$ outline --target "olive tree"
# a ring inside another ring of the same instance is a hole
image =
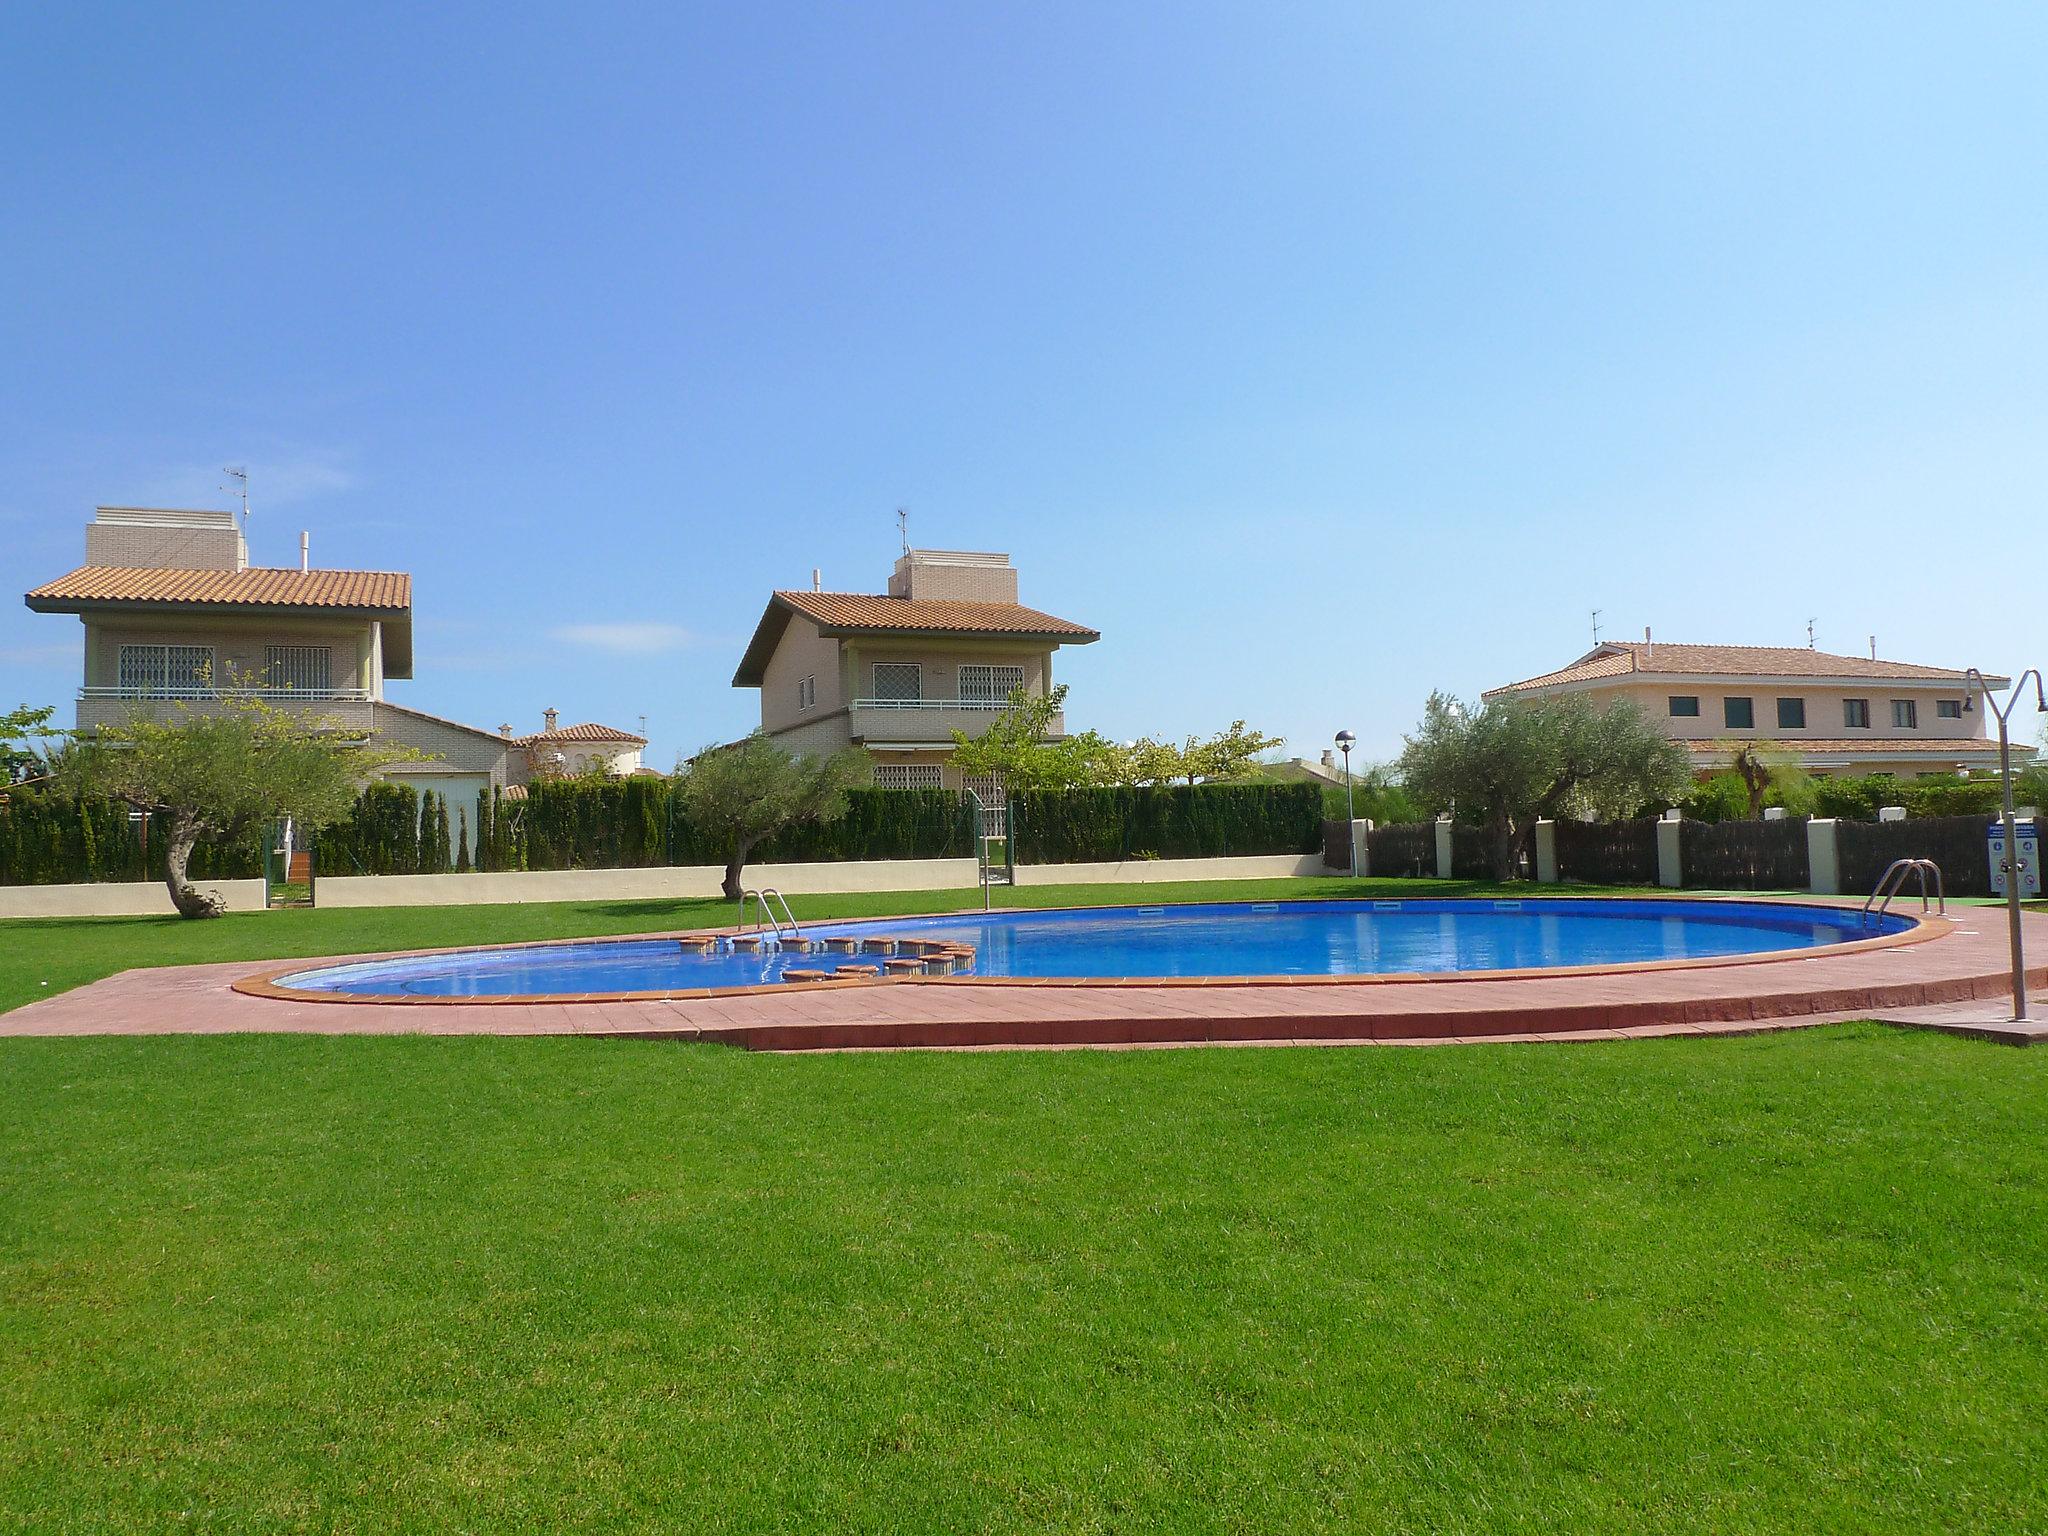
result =
[[[847,790],[868,780],[872,770],[866,752],[850,748],[824,757],[795,755],[757,732],[736,743],[707,749],[681,767],[674,789],[680,808],[697,830],[725,851],[723,894],[735,902],[742,897],[741,874],[754,847],[785,828],[803,823],[832,820],[845,813]]]
[[[219,898],[190,885],[189,860],[197,844],[238,842],[288,818],[313,831],[347,817],[364,783],[382,766],[421,758],[411,749],[382,747],[351,730],[307,712],[275,707],[252,695],[222,698],[217,712],[200,712],[180,703],[167,719],[135,711],[123,723],[103,725],[79,737],[75,750],[59,758],[58,782],[78,794],[109,796],[147,814],[161,814],[167,820],[166,882],[175,909],[186,918],[216,917],[224,908]]]
[[[1494,878],[1512,879],[1538,820],[1566,815],[1625,816],[1645,803],[1675,798],[1691,779],[1687,754],[1633,704],[1624,700],[1600,709],[1573,695],[1535,701],[1500,700],[1472,710],[1444,693],[1432,694],[1416,732],[1407,738],[1399,769],[1409,790],[1431,805],[1450,807],[1484,827],[1489,835]]]

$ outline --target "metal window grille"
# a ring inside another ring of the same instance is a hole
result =
[[[1012,691],[1024,685],[1024,670],[1022,666],[999,665],[962,665],[959,669],[959,696],[963,702],[986,703],[1001,703],[1007,700]]]
[[[118,682],[121,689],[147,696],[172,696],[205,692],[212,686],[213,650],[207,645],[122,645],[119,652]]]
[[[921,680],[921,665],[917,663],[876,663],[874,670],[875,694],[876,699],[897,702],[918,702],[922,699]]]
[[[815,707],[816,699],[816,681],[814,675],[800,679],[798,693],[798,707],[800,711],[806,711]]]
[[[324,646],[268,646],[265,653],[264,685],[268,688],[304,693],[325,693],[331,690],[331,649]]]
[[[937,789],[942,787],[942,770],[938,764],[881,764],[874,768],[874,783],[876,788],[898,790]]]

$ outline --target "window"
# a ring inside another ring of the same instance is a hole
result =
[[[214,653],[211,646],[179,645],[122,645],[119,653],[118,682],[121,689],[132,691],[144,697],[173,697],[203,694],[211,691]]]
[[[1910,699],[1893,699],[1891,703],[1892,725],[1899,729],[1917,729],[1917,701]]]
[[[1670,696],[1668,700],[1668,715],[1675,718],[1697,718],[1700,714],[1700,701],[1698,696]]]
[[[1942,699],[1937,701],[1937,718],[1961,720],[1964,714],[1963,699]]]
[[[324,694],[331,691],[331,650],[325,646],[267,646],[266,650],[263,683],[266,688],[305,693]]]
[[[1024,670],[1022,666],[1004,665],[962,665],[959,669],[959,697],[963,703],[1004,704],[1012,691],[1024,685]]]
[[[921,701],[921,665],[917,663],[877,663],[874,668],[874,696],[879,701],[902,703],[915,703]]]
[[[1803,730],[1807,726],[1804,700],[1800,698],[1781,698],[1776,700],[1777,728],[1783,730]]]
[[[814,708],[816,703],[816,676],[807,676],[799,681],[798,690],[798,708],[800,712]]]
[[[1726,697],[1724,701],[1724,725],[1731,729],[1750,729],[1754,727],[1754,711],[1753,700],[1748,697]]]
[[[1870,725],[1870,715],[1869,700],[1861,698],[1850,698],[1844,700],[1844,727],[1852,729],[1868,729]]]
[[[878,764],[874,770],[874,784],[877,789],[905,790],[942,788],[942,771],[938,764]]]

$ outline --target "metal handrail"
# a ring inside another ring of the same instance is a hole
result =
[[[1938,904],[1939,915],[1946,916],[1946,906],[1942,875],[1938,864],[1930,858],[1903,858],[1891,862],[1863,906],[1863,914],[1866,924],[1874,916],[1882,916],[1888,909],[1893,898],[1902,893],[1907,876],[1916,876],[1923,914],[1929,910],[1928,874],[1932,874],[1934,881],[1934,899]]]
[[[369,702],[372,692],[366,688],[309,689],[285,687],[227,687],[208,685],[89,685],[78,688],[78,697],[84,699],[196,700],[222,698],[268,698],[285,697],[321,701]]]
[[[740,903],[738,927],[746,928],[748,904],[750,900],[755,903],[758,915],[752,929],[757,933],[764,924],[779,941],[784,935],[783,920],[787,920],[789,937],[802,938],[801,930],[789,908],[786,898],[775,887],[759,889],[743,889]],[[778,918],[769,900],[770,896],[781,904],[782,916]]]
[[[948,709],[992,711],[1002,711],[1009,707],[1007,700],[923,698],[913,699],[856,698],[852,702],[852,708],[883,710]]]

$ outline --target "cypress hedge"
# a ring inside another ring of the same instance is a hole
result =
[[[322,831],[313,843],[318,870],[326,875],[439,873],[459,866],[463,846],[475,870],[582,869],[720,864],[724,849],[687,822],[666,779],[641,777],[612,781],[557,781],[532,784],[522,800],[493,790],[478,796],[474,821],[452,816],[445,796],[391,781],[369,785],[346,820]],[[1043,863],[1313,852],[1320,844],[1320,790],[1302,783],[1061,790],[1023,796],[1016,830],[1022,861]],[[160,878],[162,838],[151,837],[152,868],[144,868],[139,838],[123,807],[15,791],[0,812],[0,884]],[[849,791],[846,812],[835,821],[790,828],[753,850],[753,862],[808,862],[973,856],[973,809],[953,791]],[[194,877],[235,878],[262,874],[260,839],[244,849],[202,845],[194,855]]]

